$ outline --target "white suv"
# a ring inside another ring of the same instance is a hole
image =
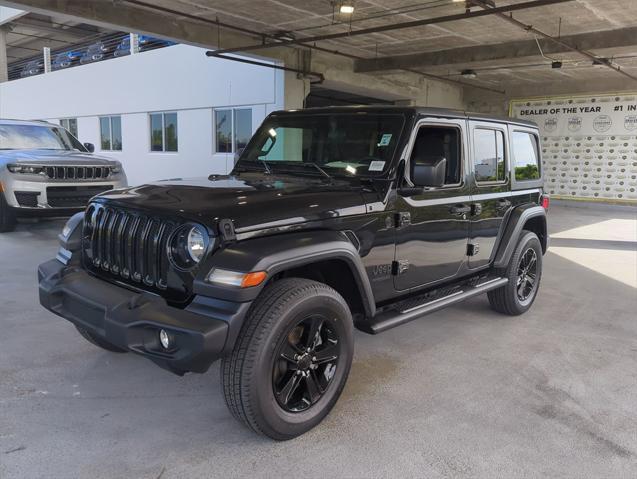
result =
[[[0,120],[0,232],[10,231],[14,228],[17,216],[64,216],[82,210],[92,197],[105,191],[127,186],[127,179],[120,162],[91,154],[94,149],[91,143],[82,144],[65,129],[58,125],[38,121]]]

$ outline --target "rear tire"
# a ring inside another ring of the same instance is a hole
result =
[[[537,295],[539,289],[542,271],[542,248],[536,233],[524,230],[507,267],[497,272],[502,276],[508,278],[508,283],[500,288],[488,292],[488,298],[492,309],[503,314],[512,315],[520,315],[527,311],[533,303]]]
[[[326,417],[340,396],[350,371],[353,354],[353,321],[347,304],[340,294],[325,284],[301,278],[286,278],[267,286],[254,303],[244,323],[232,353],[221,361],[221,379],[226,403],[234,417],[256,432],[277,440],[288,440],[309,431]]]
[[[111,344],[99,337],[93,334],[87,330],[78,326],[76,328],[80,334],[89,342],[94,345],[102,349],[106,350],[110,352],[121,353],[125,353],[129,351],[118,347]]]
[[[14,213],[7,203],[3,193],[0,191],[0,233],[9,232],[15,229],[16,222],[16,218]]]

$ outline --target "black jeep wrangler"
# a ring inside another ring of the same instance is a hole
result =
[[[174,373],[206,372],[214,361],[221,358],[221,379],[226,402],[233,415],[252,429],[278,440],[296,437],[318,424],[334,406],[345,384],[353,357],[353,327],[374,334],[484,292],[495,311],[515,316],[529,309],[537,294],[548,241],[546,219],[548,197],[543,195],[538,131],[535,124],[439,109],[400,107],[356,107],[277,112],[267,117],[238,159],[231,175],[196,179],[171,180],[104,193],[91,201],[85,212],[71,218],[61,234],[58,257],[39,266],[40,300],[45,308],[71,321],[88,341],[108,351],[139,353]]]

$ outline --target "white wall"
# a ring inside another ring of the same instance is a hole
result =
[[[270,111],[283,108],[283,71],[234,62],[205,56],[205,49],[184,45],[176,45],[170,47],[0,84],[0,118],[43,119],[56,122],[61,118],[78,118],[78,135],[81,141],[95,143],[96,153],[115,158],[123,162],[131,185],[158,179],[206,175],[213,173],[226,173],[232,168],[233,154],[214,154],[213,135],[213,108],[250,106],[253,112],[253,132]],[[149,111],[178,111],[178,153],[150,152]],[[122,152],[100,152],[99,119],[103,115],[122,115]]]

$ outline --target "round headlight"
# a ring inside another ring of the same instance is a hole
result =
[[[188,269],[192,268],[202,260],[211,241],[205,229],[198,225],[189,224],[183,226],[175,231],[170,242],[169,254],[174,265],[181,269]]]
[[[203,233],[196,227],[192,227],[188,233],[187,238],[187,250],[192,260],[196,263],[200,261],[204,254],[206,248],[206,244]]]

